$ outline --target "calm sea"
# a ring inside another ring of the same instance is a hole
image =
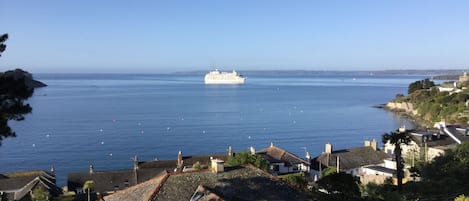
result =
[[[29,101],[34,111],[22,122],[10,122],[18,137],[5,139],[0,149],[0,172],[8,172],[39,169],[49,170],[50,166],[54,165],[58,174],[59,185],[65,185],[67,172],[88,171],[89,164],[93,164],[96,170],[124,169],[132,167],[132,157],[137,154],[140,160],[175,159],[179,149],[186,155],[225,153],[230,144],[235,151],[247,149],[252,145],[257,149],[265,148],[272,142],[276,145],[303,157],[306,150],[314,156],[322,152],[325,143],[332,143],[334,149],[362,146],[364,140],[376,138],[380,143],[381,134],[394,130],[404,121],[392,113],[371,107],[389,101],[398,93],[405,93],[410,82],[423,78],[423,76],[405,76],[391,75],[385,76],[348,74],[292,75],[261,76],[247,74],[246,84],[232,86],[203,85],[203,75],[184,75],[180,74],[158,75],[39,74],[34,77],[46,83],[48,87],[37,89]]]

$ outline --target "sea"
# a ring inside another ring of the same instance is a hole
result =
[[[133,158],[136,154],[141,161],[176,159],[179,149],[185,155],[204,155],[227,152],[228,146],[232,146],[234,151],[248,150],[252,146],[258,151],[272,144],[304,158],[307,151],[314,157],[323,151],[325,143],[331,143],[334,150],[362,146],[365,140],[376,139],[381,147],[381,134],[397,129],[400,125],[413,126],[409,119],[373,106],[385,103],[399,93],[406,94],[409,83],[427,77],[423,75],[377,75],[369,73],[351,73],[323,72],[306,74],[270,73],[247,73],[245,85],[204,85],[202,73],[140,74],[34,74],[35,79],[47,83],[47,87],[36,89],[33,96],[27,101],[33,108],[32,113],[27,115],[24,121],[9,121],[17,137],[4,139],[0,148],[0,173],[34,170],[49,170],[54,165],[59,186],[66,185],[67,174],[73,172],[87,172],[91,163],[96,171],[127,169],[133,168]]]

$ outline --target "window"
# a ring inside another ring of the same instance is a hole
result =
[[[273,165],[273,169],[272,167],[273,171],[274,171],[278,172],[279,170],[279,165]]]

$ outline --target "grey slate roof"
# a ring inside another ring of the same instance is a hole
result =
[[[276,163],[283,162],[289,164],[299,164],[301,163],[309,165],[311,163],[285,150],[272,145],[272,146],[269,147],[261,150],[255,153],[261,156],[265,159],[271,163]]]
[[[203,171],[180,173],[172,173],[158,190],[153,200],[175,201],[190,200],[194,194],[199,185],[201,185],[212,193],[219,196],[224,200],[240,200],[244,201],[259,200],[307,200],[306,195],[302,192],[273,177],[269,174],[255,167],[248,165],[249,166],[225,167],[225,172],[221,173],[215,173],[208,171]]]
[[[340,164],[339,166],[341,170],[345,170],[357,168],[364,166],[370,165],[374,165],[383,163],[383,160],[392,156],[378,150],[376,151],[371,147],[358,147],[354,148],[334,151],[330,154],[324,153],[321,154],[317,157],[313,159],[312,169],[318,170],[319,162],[324,167],[336,167],[337,163],[337,157],[339,157]]]
[[[164,168],[147,168],[145,169],[140,169],[136,170],[130,169],[125,170],[105,171],[95,171],[92,173],[87,172],[77,173],[69,173],[67,181],[69,190],[74,191],[82,187],[86,180],[94,180],[94,186],[93,188],[95,192],[101,192],[101,193],[119,190],[121,190],[137,184],[148,180],[156,176],[166,173],[168,171]]]

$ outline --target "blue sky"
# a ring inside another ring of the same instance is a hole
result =
[[[20,67],[32,72],[165,72],[195,70],[208,70],[213,67],[243,70],[372,70],[395,69],[452,69],[469,67],[469,1],[415,1],[411,0],[377,1],[344,0],[340,1],[293,1],[259,0],[233,1],[211,0],[183,1],[61,1],[12,1],[0,0],[0,33],[8,33],[7,49],[0,59],[1,70]]]

